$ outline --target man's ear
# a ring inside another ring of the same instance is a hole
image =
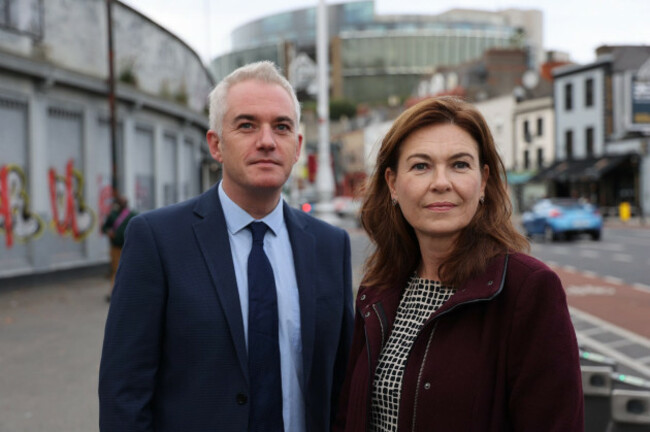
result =
[[[221,141],[217,133],[211,129],[206,133],[206,138],[209,148],[210,153],[213,158],[214,159],[222,164],[222,160]]]
[[[296,163],[299,159],[302,146],[303,142],[303,136],[302,134],[298,134],[297,139],[296,153],[295,154],[294,163]]]

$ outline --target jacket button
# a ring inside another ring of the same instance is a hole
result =
[[[366,299],[366,295],[364,293],[362,296],[361,294],[360,300],[362,300],[362,301]]]
[[[371,313],[369,312],[370,311],[366,312],[364,316],[367,318],[369,317]]]
[[[431,388],[431,384],[428,382],[424,384],[424,388],[425,390],[429,390]]]
[[[493,281],[491,280],[489,281],[488,281],[487,285],[489,286],[493,285]]]
[[[247,397],[245,394],[239,393],[236,397],[236,401],[238,405],[243,405],[247,403]]]

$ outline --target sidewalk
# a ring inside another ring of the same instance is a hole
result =
[[[0,431],[15,432],[48,432],[52,431],[85,432],[98,430],[98,406],[97,391],[98,371],[104,327],[108,306],[104,299],[109,286],[107,277],[86,275],[82,277],[52,278],[50,283],[28,283],[21,286],[2,286],[0,290],[0,390]]]
[[[609,227],[614,228],[625,228],[646,229],[650,229],[650,219],[646,217],[647,218],[642,219],[638,217],[632,217],[627,221],[623,221],[618,218],[614,217],[609,217],[604,219],[604,227],[607,228]]]

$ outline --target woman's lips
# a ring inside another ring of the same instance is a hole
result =
[[[435,203],[428,205],[427,206],[427,210],[428,209],[435,212],[446,212],[451,210],[456,207],[456,205],[452,203],[445,202],[443,203]]]

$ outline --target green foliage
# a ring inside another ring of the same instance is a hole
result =
[[[330,100],[329,109],[330,111],[329,116],[331,120],[338,120],[344,116],[348,118],[352,118],[356,116],[356,105],[352,102],[348,100],[342,99],[334,100]]]
[[[128,84],[135,86],[137,86],[138,82],[137,77],[134,72],[132,68],[127,67],[127,68],[122,69],[119,74],[118,79],[120,82]]]

